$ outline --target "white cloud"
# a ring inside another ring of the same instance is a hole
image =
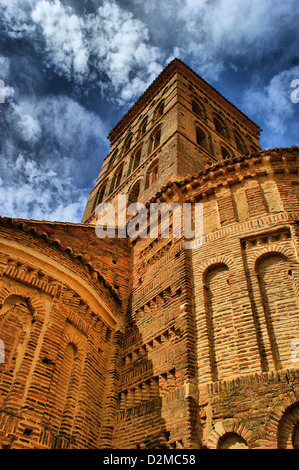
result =
[[[74,81],[79,85],[86,86],[92,84],[100,88],[106,93],[112,87],[112,94],[118,93],[118,101],[135,99],[143,91],[162,69],[163,55],[160,49],[151,45],[147,26],[114,0],[103,0],[94,13],[86,14],[81,16],[75,12],[74,8],[65,5],[59,0],[0,0],[0,14],[6,35],[14,39],[25,38],[29,40],[39,49],[44,38],[46,50],[45,62],[47,66],[53,67],[56,73]],[[128,82],[137,78],[130,88]]]
[[[299,77],[299,65],[288,70],[283,71],[273,77],[265,87],[251,89],[246,91],[244,97],[244,101],[249,113],[257,119],[263,119],[266,126],[264,130],[265,136],[265,143],[269,142],[270,146],[273,145],[273,136],[278,142],[283,138],[294,115],[296,108],[291,99],[291,94],[293,90],[291,87],[291,81]]]
[[[7,57],[0,55],[0,77],[4,82],[8,79],[9,75],[10,67],[10,59]]]
[[[3,97],[5,102],[7,102],[11,100],[14,96],[15,91],[13,87],[7,86],[5,86],[3,91],[4,97]]]
[[[38,121],[36,120],[31,116],[27,114],[23,115],[20,115],[20,119],[18,123],[20,132],[20,135],[25,141],[33,143],[37,142],[40,139],[41,135],[41,128]]]
[[[15,177],[9,181],[7,177],[0,179],[0,199],[1,215],[15,215],[13,217],[76,222],[80,221],[87,201],[86,193],[80,188],[76,189],[71,178],[38,164],[37,162],[20,154],[14,163],[8,162],[8,173],[15,171]]]
[[[260,57],[280,46],[281,37],[286,35],[290,29],[294,29],[298,19],[299,7],[297,0],[289,0],[285,3],[278,0],[191,0],[145,1],[133,0],[127,5],[132,11],[128,11],[121,3],[114,0],[93,1],[96,11],[80,16],[74,8],[65,5],[62,0],[0,0],[0,10],[7,34],[13,37],[26,37],[40,45],[40,32],[46,43],[47,64],[55,69],[58,73],[83,85],[94,83],[107,93],[107,78],[121,100],[134,100],[161,70],[167,61],[167,57],[180,56],[209,80],[217,80],[233,58],[252,56]],[[296,44],[287,44],[283,55],[290,54],[298,49],[298,40]],[[157,40],[159,47],[152,45]],[[138,20],[133,11],[140,16]]]
[[[100,165],[100,159],[107,149],[106,138],[107,132],[100,118],[85,109],[72,99],[65,96],[54,97],[50,96],[42,99],[37,98],[29,100],[24,99],[17,104],[9,103],[5,113],[5,120],[3,124],[9,131],[3,133],[0,150],[0,199],[1,215],[14,215],[15,217],[54,220],[80,221],[87,201],[90,178],[96,178]],[[82,155],[88,155],[88,161],[84,161]]]
[[[7,57],[0,55],[0,104],[4,104],[2,103],[9,101],[13,98],[15,91],[13,87],[7,85],[9,82],[10,68],[11,60]]]
[[[58,72],[65,75],[69,78],[75,76],[78,81],[83,80],[84,76],[88,71],[88,52],[84,37],[84,27],[83,20],[73,13],[71,9],[62,5],[59,0],[52,2],[42,0],[36,6],[32,13],[32,18],[35,23],[41,26],[46,42],[48,56]]]
[[[180,58],[184,59],[210,81],[218,79],[223,71],[228,69],[228,64],[239,57],[247,58],[258,58],[274,50],[276,46],[280,49],[282,36],[286,36],[291,29],[295,30],[298,17],[299,4],[297,0],[289,0],[285,2],[278,0],[171,0],[164,2],[158,0],[150,0],[146,2],[134,0],[134,4],[143,11],[142,19],[146,22],[152,36],[158,36],[160,42],[173,48],[170,55],[175,57],[179,53]],[[296,50],[296,44],[289,43],[285,45],[284,55]]]
[[[150,82],[163,68],[159,65],[160,53],[159,49],[150,45],[148,30],[145,24],[134,18],[132,13],[125,10],[114,1],[105,0],[95,13],[80,17],[69,7],[64,6],[59,0],[40,0],[32,12],[32,19],[41,29],[46,42],[47,59],[58,73],[81,84],[95,80],[98,85],[106,88],[105,81],[98,76],[102,72],[108,77],[115,91],[120,92],[119,99],[130,100],[146,88]],[[129,77],[132,73],[136,74],[136,79],[132,86],[128,85]]]
[[[35,4],[36,4],[37,0],[0,0],[0,6],[1,22],[7,35],[12,38],[15,39],[21,38],[25,36],[27,37],[33,35],[35,31],[35,27],[30,20],[30,15],[31,11]]]
[[[137,97],[161,71],[162,67],[159,63],[161,53],[157,47],[150,46],[148,29],[144,23],[134,18],[133,14],[122,9],[117,3],[105,0],[102,6],[97,10],[97,14],[86,18],[86,26],[90,40],[88,45],[91,56],[96,57],[96,65],[99,70],[105,72],[113,84],[114,91],[119,92],[118,99],[126,101]]]
[[[223,71],[239,66],[238,59],[244,59],[245,66],[260,61],[268,71],[267,55],[277,51],[277,61],[298,56],[298,39],[291,43],[286,40],[289,31],[294,30],[299,7],[298,0],[241,0],[170,0],[163,2],[156,0],[122,2],[114,0],[91,0],[95,7],[93,13],[79,14],[80,8],[71,7],[71,0],[0,0],[0,19],[4,37],[12,38],[15,45],[30,45],[36,50],[32,62],[25,63],[28,52],[24,47],[25,70],[21,70],[15,82],[11,81],[11,63],[16,77],[16,58],[0,56],[0,77],[5,83],[6,107],[0,108],[2,129],[0,145],[0,205],[2,214],[56,220],[80,220],[84,207],[91,179],[96,177],[100,166],[100,160],[107,152],[106,137],[108,133],[99,117],[83,108],[73,99],[62,96],[38,97],[33,87],[46,80],[38,66],[34,72],[36,58],[41,57],[47,67],[76,84],[83,94],[92,87],[102,91],[110,100],[131,104],[153,80],[172,57],[180,57],[209,81],[218,79]],[[270,147],[275,139],[285,135],[293,118],[295,105],[290,102],[290,80],[299,77],[299,70],[295,67],[276,74],[266,85],[260,80],[258,87],[252,88],[245,94],[245,107],[252,118],[263,125]],[[31,71],[34,76],[30,90],[27,79],[21,86],[22,74],[31,77]],[[255,71],[250,69],[244,83],[250,84]]]

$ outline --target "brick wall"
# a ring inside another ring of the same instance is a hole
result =
[[[293,342],[299,340],[298,311],[299,268],[298,259],[299,203],[298,148],[259,150],[258,127],[180,61],[173,61],[110,133],[111,149],[89,200],[83,220],[90,224],[73,224],[0,219],[0,330],[6,349],[6,362],[0,365],[0,445],[5,448],[222,448],[241,447],[291,448],[299,445],[298,370]],[[140,181],[140,199],[150,208],[150,203],[203,203],[203,243],[187,250],[183,236],[173,237],[180,212],[170,216],[170,235],[131,239],[97,238],[95,231],[94,205],[99,196],[115,205],[118,193],[128,194]],[[123,170],[113,191],[102,183],[115,181],[122,164]],[[156,147],[150,140],[159,129],[162,133]],[[199,141],[203,133],[196,133],[196,124],[206,133],[207,142]],[[140,160],[133,171],[132,162],[140,148]]]

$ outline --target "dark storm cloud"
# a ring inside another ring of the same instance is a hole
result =
[[[263,128],[262,143],[265,147],[298,144],[298,106],[290,101],[291,81],[299,77],[298,59],[299,43],[297,31],[298,19],[298,0],[281,1],[275,0],[171,0],[164,2],[158,0],[125,0],[121,1],[93,0],[0,0],[0,77],[5,83],[6,102],[0,105],[0,201],[2,215],[80,221],[89,192],[95,181],[102,161],[108,150],[107,133],[132,103],[173,57],[179,57],[223,93]]]

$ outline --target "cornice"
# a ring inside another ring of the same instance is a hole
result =
[[[299,147],[294,146],[289,148],[275,148],[235,157],[219,162],[210,164],[206,164],[205,168],[199,172],[188,176],[181,180],[170,181],[159,190],[147,203],[146,207],[155,202],[169,202],[176,199],[182,202],[187,202],[195,196],[207,196],[222,186],[230,186],[242,181],[247,178],[265,175],[274,175],[275,173],[288,175],[290,172],[288,165],[288,161],[296,161],[295,171],[298,175],[299,169]],[[282,165],[275,165],[280,162]]]

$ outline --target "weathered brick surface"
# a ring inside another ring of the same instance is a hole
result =
[[[294,341],[299,339],[298,267],[299,203],[298,148],[261,150],[258,138],[260,130],[254,123],[181,62],[174,60],[162,73],[110,133],[111,147],[87,205],[82,224],[0,219],[0,337],[5,343],[5,361],[0,367],[0,443],[3,448],[245,448],[299,448],[299,371]],[[203,203],[203,244],[186,250],[184,236],[174,237],[173,232],[181,216],[179,212],[170,215],[170,235],[132,239],[96,237],[94,207],[100,202],[111,202],[115,208],[120,194],[144,203],[184,203]]]

